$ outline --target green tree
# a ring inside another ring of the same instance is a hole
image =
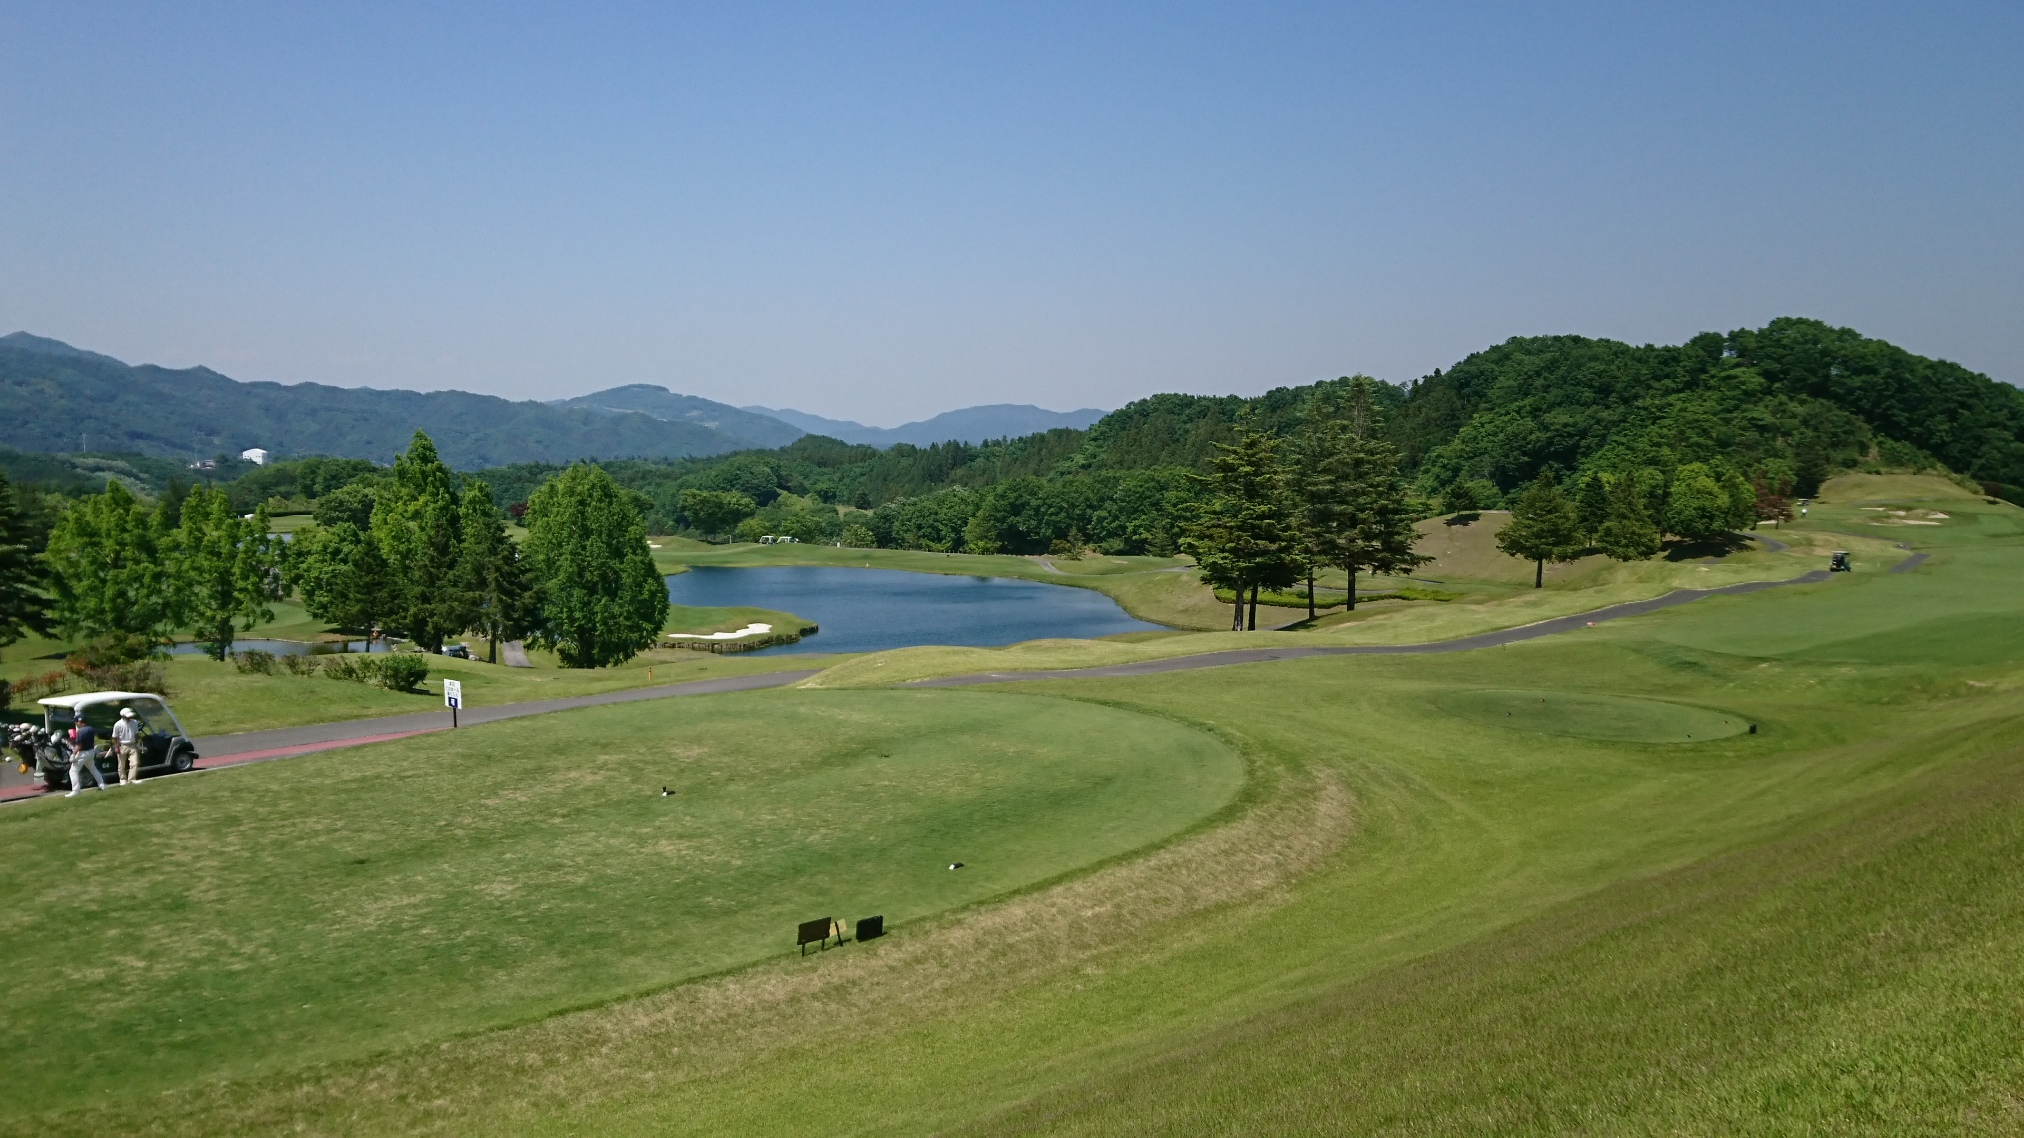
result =
[[[858,548],[877,548],[877,540],[872,531],[861,523],[853,522],[846,525],[841,536],[842,544],[847,547]]]
[[[362,479],[339,488],[317,499],[313,517],[319,526],[329,528],[341,523],[349,523],[362,532],[370,528],[375,505],[376,479]]]
[[[1412,550],[1419,538],[1397,452],[1385,439],[1373,396],[1375,381],[1359,375],[1353,378],[1346,407],[1337,401],[1331,389],[1315,397],[1292,452],[1289,477],[1296,506],[1300,544],[1307,563],[1342,567],[1347,577],[1347,607],[1353,610],[1357,602],[1357,577],[1360,572],[1408,573],[1431,559]],[[1313,578],[1308,576],[1310,617],[1313,613]]]
[[[46,634],[52,630],[48,600],[42,591],[46,569],[36,549],[39,542],[26,512],[17,501],[13,488],[4,475],[0,473],[0,646],[12,644],[28,633]]]
[[[652,561],[641,503],[596,465],[581,462],[539,487],[528,504],[526,553],[543,593],[539,637],[557,650],[565,667],[597,667],[620,663],[656,643],[667,617],[667,586]]]
[[[1609,484],[1602,473],[1592,470],[1581,479],[1575,498],[1575,515],[1578,532],[1588,541],[1594,542],[1611,515],[1611,496]]]
[[[441,462],[429,437],[418,429],[407,452],[396,459],[391,479],[377,489],[371,520],[371,534],[388,569],[388,624],[425,651],[439,652],[446,635],[464,627],[464,605],[455,584],[461,549],[459,529],[460,517],[449,468]]]
[[[725,535],[733,532],[741,521],[753,515],[758,508],[753,498],[744,493],[733,490],[686,489],[680,492],[678,501],[682,512],[697,531],[706,535]]]
[[[1202,579],[1213,587],[1232,589],[1236,599],[1232,630],[1244,630],[1247,591],[1250,601],[1249,628],[1256,630],[1256,596],[1259,589],[1282,587],[1298,579],[1301,564],[1299,540],[1289,513],[1277,438],[1240,420],[1234,429],[1235,444],[1216,443],[1209,474],[1198,477],[1207,494],[1196,508],[1183,541],[1183,548],[1195,557]]]
[[[1729,502],[1728,528],[1738,530],[1754,528],[1758,518],[1756,489],[1732,467],[1724,470],[1721,484],[1723,491]]]
[[[507,535],[504,519],[485,483],[474,478],[465,484],[461,506],[462,543],[458,575],[468,628],[487,638],[489,662],[496,664],[499,642],[520,639],[532,630],[538,610],[538,599],[517,545]]]
[[[278,597],[279,574],[264,505],[250,519],[233,512],[230,496],[220,488],[198,487],[180,505],[180,523],[171,541],[173,582],[183,621],[196,631],[199,642],[213,659],[223,661],[230,652],[237,631],[249,631],[258,623],[274,619],[270,602]]]
[[[1542,470],[1512,504],[1510,520],[1497,535],[1497,546],[1509,555],[1536,561],[1535,588],[1543,587],[1543,568],[1547,561],[1568,561],[1578,556],[1582,547],[1573,505],[1563,495],[1550,473]]]
[[[44,558],[49,571],[56,624],[69,639],[118,641],[109,647],[115,655],[142,656],[164,642],[179,619],[175,591],[156,518],[117,481],[109,481],[103,493],[84,497],[64,511],[52,531]]]
[[[371,639],[392,610],[387,567],[370,532],[342,520],[332,525],[303,533],[295,540],[288,564],[292,586],[299,592],[307,612],[344,632],[359,634]]]
[[[1734,517],[1735,504],[1708,467],[1701,463],[1689,463],[1677,468],[1668,488],[1665,518],[1667,531],[1692,541],[1703,541],[1719,536],[1730,528]]]
[[[1610,489],[1608,518],[1595,534],[1595,545],[1606,555],[1616,560],[1625,562],[1647,560],[1661,549],[1661,536],[1646,512],[1645,499],[1635,476],[1626,474],[1615,479]]]

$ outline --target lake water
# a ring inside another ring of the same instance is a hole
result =
[[[233,651],[264,651],[279,656],[308,654],[313,646],[309,643],[285,640],[240,638],[234,641]],[[196,642],[177,643],[168,650],[170,655],[193,655],[205,653],[204,647]],[[349,642],[351,652],[359,653],[365,652],[367,642],[362,639]],[[373,652],[385,652],[391,650],[385,640],[377,640],[372,645]]]
[[[1094,590],[1018,579],[819,566],[750,568],[699,567],[667,578],[670,598],[675,604],[702,607],[752,606],[793,613],[819,624],[822,631],[795,644],[763,650],[772,653],[865,652],[919,645],[999,646],[1041,638],[1088,638],[1165,628],[1133,618],[1107,596]]]

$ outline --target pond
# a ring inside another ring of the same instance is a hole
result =
[[[1138,631],[1165,631],[1164,627],[1131,617],[1109,597],[1095,590],[1009,578],[945,575],[891,570],[812,566],[750,568],[699,567],[667,578],[670,598],[675,604],[703,607],[751,606],[792,613],[819,624],[822,631],[797,643],[764,650],[773,653],[822,652],[866,652],[918,645],[999,646],[1041,638],[1091,638]]]
[[[233,651],[264,651],[279,656],[308,654],[314,646],[306,642],[286,640],[239,638],[234,641]],[[205,653],[205,648],[200,644],[182,641],[167,649],[170,655],[195,655]],[[362,640],[349,641],[349,651],[356,653],[366,652],[367,641]],[[391,650],[386,640],[378,640],[372,643],[372,652],[385,652]],[[336,651],[336,642],[331,642],[329,650]]]

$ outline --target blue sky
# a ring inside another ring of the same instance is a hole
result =
[[[2024,5],[869,4],[865,5],[49,5],[0,2],[0,322],[140,362],[210,365],[236,377],[559,397],[632,382],[885,424],[985,401],[1111,407],[1155,391],[1250,392],[1357,371],[1403,382],[1512,335],[1570,332],[1657,343],[1792,315],[1818,316],[2013,381],[2024,379]]]

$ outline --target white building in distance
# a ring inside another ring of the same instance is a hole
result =
[[[245,450],[241,453],[240,458],[258,465],[264,465],[270,455],[266,449],[256,447]]]

